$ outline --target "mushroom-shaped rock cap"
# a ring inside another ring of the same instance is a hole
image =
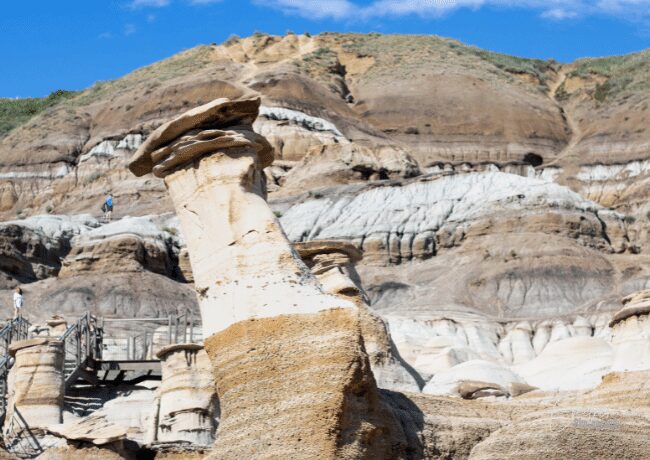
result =
[[[353,264],[359,262],[363,257],[362,252],[355,246],[353,244],[346,241],[336,240],[313,240],[315,241],[299,242],[294,243],[294,247],[302,259],[306,259],[321,254],[341,253],[347,255]]]
[[[623,299],[624,307],[614,314],[609,324],[610,327],[614,327],[617,324],[633,316],[639,316],[650,315],[650,291],[644,291],[630,295]]]
[[[217,99],[201,106],[192,109],[172,120],[163,124],[152,133],[148,137],[136,152],[131,160],[129,167],[132,173],[139,177],[152,172],[156,162],[152,157],[153,153],[176,140],[181,136],[189,131],[210,130],[214,133],[221,129],[226,129],[230,127],[247,128],[252,132],[252,124],[258,116],[259,108],[261,102],[260,98],[241,99],[233,101],[226,98]],[[273,160],[273,154],[272,147],[266,142],[262,136],[258,136],[258,151],[259,161],[262,168],[271,164]],[[223,134],[225,140],[224,147],[240,147],[241,145],[234,141],[226,130]]]

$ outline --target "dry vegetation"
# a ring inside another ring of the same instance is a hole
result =
[[[621,56],[593,59],[584,59],[576,62],[576,69],[569,75],[586,78],[595,75],[607,77],[607,81],[597,86],[594,96],[597,101],[602,102],[610,98],[616,98],[628,96],[632,94],[650,91],[650,49],[642,52]]]
[[[18,99],[0,98],[0,138],[5,135],[14,128],[26,122],[34,116],[50,108],[63,101],[69,100],[78,93],[70,91],[58,90],[43,98],[28,98]]]

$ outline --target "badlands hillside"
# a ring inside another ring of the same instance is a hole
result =
[[[162,315],[197,306],[185,241],[163,182],[150,174],[136,179],[127,168],[128,160],[154,129],[185,111],[220,97],[260,96],[263,102],[254,128],[271,142],[277,160],[265,170],[269,200],[290,241],[334,240],[352,243],[363,254],[355,269],[373,310],[386,320],[393,341],[384,352],[398,356],[404,373],[385,389],[468,398],[508,398],[527,393],[511,405],[454,406],[446,399],[414,399],[418,405],[451,418],[420,421],[420,454],[461,459],[471,454],[477,458],[510,458],[518,437],[542,429],[550,437],[566,423],[575,431],[575,413],[557,406],[549,392],[566,391],[567,408],[596,404],[602,413],[595,430],[613,417],[618,428],[611,443],[625,443],[648,418],[623,413],[632,406],[622,374],[642,383],[642,372],[650,367],[644,295],[627,302],[635,308],[615,317],[624,297],[650,287],[650,52],[563,64],[497,54],[435,36],[328,34],[315,35],[256,36],[193,48],[113,81],[99,83],[81,92],[58,92],[43,100],[0,100],[0,309],[9,316],[11,288],[23,286],[30,317],[39,322],[56,312],[73,318],[87,309],[106,316]],[[100,204],[110,191],[116,202],[113,223],[100,223]],[[550,411],[525,421],[526,430],[510,423],[536,407]],[[395,392],[390,399],[395,410],[410,414],[408,404]],[[544,439],[536,439],[529,458],[547,453]],[[456,439],[454,419],[467,430]]]

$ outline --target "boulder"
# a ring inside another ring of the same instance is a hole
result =
[[[425,394],[460,396],[466,399],[491,395],[500,396],[514,396],[518,395],[526,382],[512,371],[503,366],[496,363],[480,360],[470,360],[436,373],[422,390]]]

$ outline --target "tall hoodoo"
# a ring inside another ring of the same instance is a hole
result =
[[[403,434],[391,412],[382,404],[363,346],[355,303],[326,293],[292,248],[273,213],[265,201],[266,191],[263,169],[273,162],[272,148],[265,139],[253,131],[252,124],[258,114],[260,99],[233,100],[220,99],[189,111],[154,131],[136,153],[130,165],[131,172],[139,176],[150,173],[163,178],[170,193],[186,239],[201,310],[206,348],[213,366],[222,414],[214,449],[214,458],[399,458],[403,452]]]

